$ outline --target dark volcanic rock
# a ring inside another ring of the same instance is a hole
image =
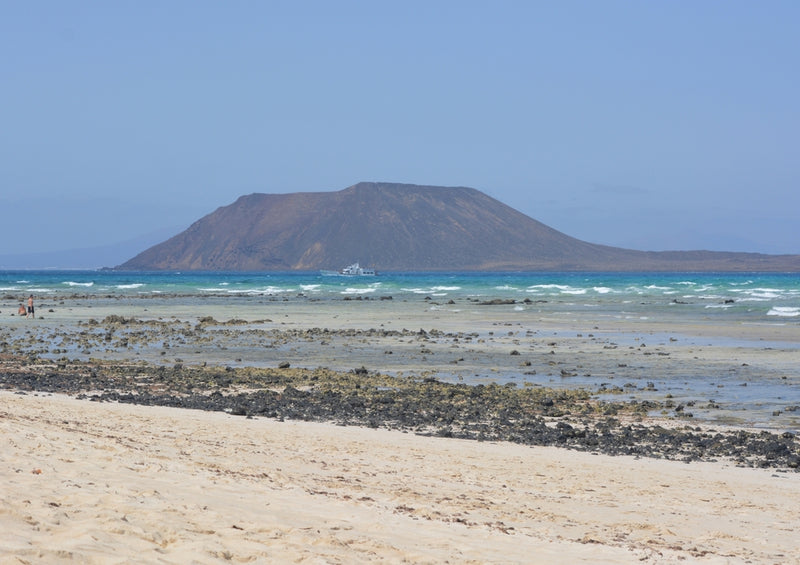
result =
[[[744,431],[706,432],[698,428],[669,429],[656,425],[626,423],[603,414],[625,414],[634,419],[654,409],[653,403],[600,403],[586,391],[553,390],[512,386],[448,384],[432,379],[395,378],[358,368],[345,374],[323,369],[188,368],[178,365],[170,367],[141,364],[63,363],[47,365],[31,361],[8,364],[0,374],[0,387],[23,391],[68,393],[96,401],[109,401],[227,412],[236,416],[319,421],[414,431],[419,434],[493,441],[508,441],[531,445],[548,445],[620,455],[635,455],[685,461],[727,459],[746,466],[800,470],[800,446],[794,434],[753,433]]]

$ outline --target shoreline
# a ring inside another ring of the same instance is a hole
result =
[[[499,305],[440,311],[427,301],[222,301],[218,304],[183,303],[179,300],[139,300],[126,306],[98,299],[65,301],[36,308],[42,318],[12,320],[0,329],[6,353],[1,360],[0,432],[8,448],[0,452],[0,480],[11,487],[0,495],[0,548],[0,564],[42,560],[58,563],[110,561],[183,563],[241,561],[479,563],[567,562],[571,563],[800,562],[795,529],[800,520],[800,450],[794,429],[798,411],[765,416],[773,431],[704,419],[703,414],[734,413],[711,404],[711,392],[693,405],[679,395],[686,376],[709,374],[708,391],[748,391],[744,379],[758,379],[758,390],[789,390],[797,381],[797,348],[770,349],[774,340],[800,343],[798,326],[719,326],[716,321],[599,320],[590,313],[544,313]],[[582,392],[577,384],[596,377],[608,384],[606,393]],[[488,382],[464,385],[478,373]]]
[[[426,376],[400,378],[359,368],[344,372],[318,368],[313,370],[283,366],[274,368],[162,365],[140,362],[76,362],[13,358],[6,355],[0,361],[0,386],[23,393],[70,394],[81,400],[178,408],[224,413],[247,418],[268,418],[280,421],[309,421],[349,426],[398,430],[425,436],[487,441],[505,441],[532,446],[553,446],[608,455],[625,455],[690,462],[703,461],[722,461],[741,466],[773,468],[777,471],[800,472],[800,446],[795,433],[763,430],[747,431],[742,427],[695,425],[689,417],[665,426],[666,421],[648,415],[654,410],[672,406],[678,415],[685,409],[668,403],[638,402],[592,396],[586,390],[449,383]]]
[[[38,357],[47,361],[134,360],[169,366],[219,365],[237,368],[290,366],[311,369],[322,367],[344,372],[361,367],[399,377],[423,376],[453,383],[517,385],[564,389],[582,388],[603,396],[673,404],[651,416],[685,418],[722,425],[756,426],[800,433],[800,379],[796,360],[800,350],[800,324],[783,321],[753,325],[747,322],[727,323],[719,318],[662,320],[604,316],[592,311],[574,311],[550,304],[548,311],[516,304],[476,305],[468,300],[436,305],[422,296],[416,300],[312,300],[306,297],[223,299],[213,303],[198,299],[138,298],[133,301],[93,298],[39,304],[36,321],[9,317],[0,332],[9,354]]]

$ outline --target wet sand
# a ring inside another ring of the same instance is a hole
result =
[[[122,299],[87,296],[41,304],[37,321],[8,316],[0,337],[7,342],[6,353],[35,354],[46,358],[139,360],[165,364],[275,367],[288,362],[292,367],[324,367],[345,372],[360,367],[393,375],[431,377],[451,382],[532,384],[547,387],[603,390],[618,397],[663,402],[671,398],[673,406],[655,415],[800,432],[800,323],[792,319],[765,323],[725,322],[715,317],[703,319],[603,316],[550,304],[480,305],[468,300],[442,304],[432,300],[328,300],[225,297],[190,298],[184,297]],[[8,313],[13,303],[0,308]]]

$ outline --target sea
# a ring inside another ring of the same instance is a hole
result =
[[[300,294],[321,300],[340,299],[344,296],[367,297],[391,296],[395,299],[423,295],[438,300],[470,298],[533,301],[596,311],[627,312],[634,316],[641,305],[661,315],[696,317],[700,314],[738,321],[800,321],[800,273],[633,273],[523,272],[484,273],[466,272],[386,272],[373,277],[332,276],[314,272],[143,272],[100,270],[63,271],[56,270],[0,271],[0,294],[21,298],[30,294],[56,297],[80,294],[118,296],[140,296],[230,297],[265,296],[292,297]]]

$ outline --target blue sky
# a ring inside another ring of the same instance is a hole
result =
[[[592,242],[645,250],[692,249],[800,253],[800,33],[800,3],[789,1],[582,1],[226,2],[225,1],[3,2],[0,23],[0,204],[6,215],[0,225],[0,256],[88,248],[141,239],[156,243],[243,194],[339,190],[363,180],[473,187],[565,233]]]

